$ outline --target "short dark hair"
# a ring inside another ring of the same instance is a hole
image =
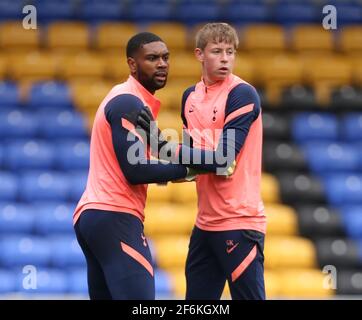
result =
[[[159,41],[164,42],[160,37],[152,33],[148,32],[142,32],[135,35],[128,41],[126,51],[127,58],[130,57],[134,57],[135,53],[144,45],[153,42],[157,42]]]

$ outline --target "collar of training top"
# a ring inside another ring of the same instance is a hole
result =
[[[230,75],[222,81],[218,81],[211,85],[207,86],[204,81],[204,77],[201,77],[201,87],[205,93],[209,93],[213,91],[217,90],[226,85],[232,80],[233,76],[233,75],[231,72]]]
[[[146,104],[150,109],[155,119],[157,118],[160,108],[160,101],[138,82],[134,77],[130,75],[127,81],[128,82],[134,87],[135,87],[137,92],[141,95]]]

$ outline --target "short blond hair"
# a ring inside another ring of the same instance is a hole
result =
[[[237,49],[239,44],[239,39],[236,31],[233,27],[226,23],[208,23],[199,30],[196,35],[196,48],[204,50],[207,45],[210,41],[218,43],[220,42],[224,42],[228,43],[233,44],[235,49]]]

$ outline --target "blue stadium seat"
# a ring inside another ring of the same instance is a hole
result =
[[[26,265],[33,265],[37,267],[46,266],[50,263],[50,246],[46,240],[42,238],[31,236],[23,236],[14,236],[4,237],[0,242],[0,249],[1,253],[0,258],[0,264],[5,267],[22,267]]]
[[[24,5],[24,1],[22,0],[4,0],[0,1],[0,20],[12,20],[19,19],[23,18],[22,10]]]
[[[31,205],[27,205],[16,203],[12,203],[0,202],[0,234],[13,233],[23,234],[30,233],[34,232],[34,222],[35,220],[34,209]]]
[[[87,1],[81,6],[79,15],[82,20],[85,20],[91,23],[96,23],[104,21],[118,21],[124,18],[124,11],[120,1],[114,1],[116,0],[111,1]]]
[[[321,9],[313,4],[312,2],[304,1],[299,1],[295,2],[289,1],[281,1],[274,6],[273,10],[274,22],[286,25],[301,23],[311,23],[319,21],[321,17]]]
[[[0,294],[5,294],[14,292],[16,289],[16,279],[14,273],[7,270],[0,270]]]
[[[75,17],[75,1],[71,0],[50,0],[52,1],[44,0],[37,0],[36,3],[38,18],[40,22],[47,23],[54,21],[61,20],[67,20],[71,19]]]
[[[34,289],[27,287],[29,282],[27,276],[30,280],[29,273],[18,272],[17,277],[17,290],[23,294],[31,296],[32,295],[59,294],[63,294],[67,293],[68,289],[68,279],[66,273],[62,270],[43,268],[37,268],[35,276],[36,282],[36,288]]]
[[[358,170],[359,164],[359,155],[357,150],[354,146],[350,144],[322,142],[312,142],[310,143],[306,143],[303,148],[310,168],[314,173],[322,174],[326,173],[343,172],[350,172],[352,173]]]
[[[328,2],[328,4],[332,4],[335,5],[337,12],[337,20],[339,25],[354,24],[361,24],[362,22],[362,4],[357,2],[343,3],[341,1],[333,3],[333,0],[332,2]]]
[[[226,6],[222,14],[225,21],[229,21],[238,25],[246,23],[261,23],[270,21],[270,9],[268,5],[260,1],[230,1]]]
[[[143,2],[142,3],[134,2],[131,3],[127,17],[133,21],[137,23],[137,22],[142,23],[146,23],[160,21],[168,21],[172,19],[172,3],[168,2],[163,2],[165,3],[154,1],[156,2]]]
[[[84,267],[86,266],[85,262],[85,258],[83,253],[80,247],[74,233],[73,236],[62,236],[52,237],[48,238],[50,244],[51,250],[51,262],[52,266],[61,268],[76,267]]]
[[[12,201],[17,199],[18,195],[19,181],[16,175],[9,172],[1,172],[0,170],[0,182],[1,180],[0,187],[0,201]]]
[[[86,126],[86,122],[82,115],[78,112],[72,111],[67,111],[51,112],[43,110],[44,111],[39,112],[39,118],[42,124],[40,131],[43,137],[51,139],[74,138],[74,139],[81,138],[83,139],[88,137]]]
[[[19,91],[17,86],[15,83],[5,82],[0,82],[0,110],[7,108],[15,108],[19,106],[20,102]]]
[[[168,297],[172,294],[172,284],[171,279],[168,273],[159,269],[155,269],[155,283],[156,295],[156,299]]]
[[[68,292],[72,294],[84,294],[84,295],[88,294],[87,275],[87,273],[86,268],[81,268],[79,269],[73,269],[68,272]]]
[[[312,113],[306,112],[304,113],[299,113],[294,116],[292,122],[292,127],[291,129],[294,140],[300,143],[307,142],[311,140],[336,141],[338,137],[338,123],[337,118],[334,114],[320,113]]]
[[[342,207],[340,210],[342,214],[342,220],[344,224],[347,235],[352,238],[362,240],[362,206],[349,206],[345,207]]]
[[[54,151],[55,153],[54,147],[49,143],[39,140],[27,140],[29,141],[15,142],[9,144],[5,150],[6,152],[4,158],[4,164],[7,168],[12,170],[31,169],[43,169],[45,170],[52,169],[54,162],[55,156]]]
[[[60,140],[56,142],[57,146],[58,153],[56,163],[57,168],[64,170],[88,169],[89,165],[90,147],[90,143],[86,140]]]
[[[74,233],[72,216],[75,208],[76,207],[72,204],[61,202],[34,202],[34,211],[36,212],[35,219],[35,229],[37,233],[45,235],[52,234],[72,234]]]
[[[345,117],[343,119],[341,124],[342,136],[345,140],[350,141],[362,141],[362,113],[347,113]]]
[[[21,138],[30,139],[36,137],[39,132],[39,121],[38,117],[29,112],[27,112],[16,109],[17,110],[5,111],[0,111],[0,139],[7,138]]]
[[[328,202],[333,205],[344,205],[349,204],[353,205],[362,204],[362,175],[349,175],[339,174],[333,175],[331,174],[324,179],[324,185]]]
[[[34,84],[31,88],[29,96],[28,107],[35,109],[43,108],[56,109],[69,109],[73,108],[72,100],[70,90],[67,84],[58,82],[49,81],[47,82],[42,82]]]
[[[0,145],[0,170],[4,167],[4,163],[3,165],[4,159],[4,149],[2,145]]]
[[[20,179],[21,187],[22,185],[21,191],[20,198],[25,201],[65,201],[68,199],[69,187],[69,182],[68,177],[61,173],[54,172],[50,171],[45,171],[41,172],[37,171],[30,171],[23,174]]]
[[[183,23],[190,25],[203,22],[208,22],[215,21],[219,20],[220,13],[220,9],[219,5],[216,1],[212,2],[196,2],[188,0],[183,0],[177,5],[176,12],[176,18]]]
[[[78,202],[85,189],[87,181],[88,173],[88,171],[73,171],[75,172],[70,172],[69,177],[70,186],[69,189],[69,197],[70,201],[73,201]]]

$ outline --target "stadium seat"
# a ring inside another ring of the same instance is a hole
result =
[[[170,56],[170,61],[171,67],[169,73],[169,80],[180,79],[186,79],[186,78],[190,80],[191,84],[193,84],[200,81],[201,73],[201,66],[194,55],[187,53],[178,53]]]
[[[194,2],[190,0],[184,0],[179,2],[176,8],[176,19],[187,25],[190,25],[202,22],[215,21],[219,20],[220,12],[219,4],[215,1],[211,2]]]
[[[171,279],[170,275],[166,272],[156,268],[155,273],[155,277],[154,275],[155,281],[156,299],[160,299],[169,297],[172,292],[172,286]]]
[[[181,50],[185,50],[187,45],[187,31],[185,26],[181,24],[175,23],[154,23],[148,26],[147,31],[151,32],[157,35],[166,43],[168,48],[171,52],[171,56],[172,58],[172,53]]]
[[[278,1],[276,5],[274,6],[273,11],[273,17],[276,22],[288,26],[296,24],[305,23],[312,23],[317,22],[319,18],[318,9],[312,1]]]
[[[191,206],[195,204],[197,199],[196,185],[193,181],[189,183],[170,183],[171,193],[171,202],[176,203],[183,203]]]
[[[299,231],[302,236],[314,239],[320,237],[345,236],[345,232],[340,213],[337,209],[328,207],[324,205],[314,205],[302,204],[295,209],[298,214],[298,221]]]
[[[8,60],[5,55],[1,55],[0,53],[0,80],[6,77],[7,75],[7,67],[8,63],[7,62]]]
[[[14,292],[16,289],[16,279],[14,273],[8,270],[2,269],[0,269],[0,294],[6,294]]]
[[[291,48],[302,53],[314,52],[320,52],[327,53],[333,50],[334,46],[333,38],[333,34],[329,30],[325,30],[321,24],[319,25],[304,25],[296,26],[293,31],[291,41]]]
[[[97,49],[114,52],[118,59],[125,58],[125,49],[129,39],[137,33],[137,27],[135,24],[129,23],[104,22],[99,25],[95,32],[95,46]]]
[[[314,109],[318,107],[315,91],[310,87],[299,85],[293,85],[283,89],[281,96],[281,106],[286,109],[304,110],[303,111],[310,109]]]
[[[69,174],[70,187],[69,188],[69,200],[73,202],[78,202],[80,198],[84,192],[86,186],[88,175],[88,170],[84,171],[80,170],[82,171],[70,171]]]
[[[29,112],[22,111],[18,109],[8,111],[0,112],[0,138],[4,139],[7,138],[26,138],[30,139],[37,136],[39,132],[39,119],[34,115]]]
[[[19,272],[18,281],[18,286],[17,290],[29,298],[34,295],[38,297],[40,296],[59,295],[64,296],[68,289],[68,281],[66,273],[62,270],[41,268],[36,270],[36,288],[30,289],[26,286],[27,282],[26,273]],[[29,283],[31,278],[29,277]]]
[[[250,57],[252,56],[248,55],[239,53],[236,55],[235,62],[233,72],[233,73],[241,78],[246,81],[252,83],[254,83],[254,77],[258,77],[257,76],[255,72],[255,61]]]
[[[14,83],[8,82],[0,82],[0,112],[5,109],[10,109],[18,107],[20,103],[20,98],[18,86]]]
[[[60,235],[73,234],[74,230],[72,224],[72,218],[75,207],[75,204],[72,204],[64,202],[48,202],[41,201],[33,203],[33,208],[35,215],[35,229],[36,233],[43,235],[51,235],[58,234]]]
[[[328,141],[332,141],[337,140],[338,136],[338,122],[336,116],[330,113],[313,113],[303,112],[295,115],[292,121],[292,127],[291,129],[293,138],[296,142],[301,143],[312,140]]]
[[[362,141],[362,114],[361,112],[359,113],[345,113],[345,115],[342,120],[341,124],[342,136],[346,141],[357,142],[358,142]]]
[[[1,181],[0,188],[0,201],[10,201],[17,200],[19,188],[19,184],[17,176],[15,174],[8,172],[0,171],[0,177]]]
[[[303,238],[290,236],[270,236],[265,243],[265,267],[268,268],[277,270],[280,268],[312,268],[317,265],[315,248],[311,240]]]
[[[242,48],[252,52],[254,54],[260,52],[266,54],[271,51],[275,51],[280,52],[286,50],[286,42],[284,32],[281,26],[277,25],[270,24],[257,24],[253,25],[249,25],[243,28],[242,35]]]
[[[189,236],[167,236],[163,237],[159,237],[152,239],[155,246],[155,259],[158,266],[163,269],[167,270],[171,268],[182,268],[185,264],[188,248],[189,240]]]
[[[4,0],[0,2],[0,21],[5,20],[12,20],[19,19],[19,20],[23,18],[22,10],[24,6],[24,2],[21,0]]]
[[[326,196],[329,203],[333,205],[354,204],[362,204],[362,174],[331,174],[326,176],[324,180],[324,187],[326,192]]]
[[[6,149],[6,154],[4,158],[4,164],[7,168],[16,172],[20,170],[29,169],[39,169],[48,170],[54,168],[54,161],[56,157],[55,149],[52,144],[39,140],[35,140],[19,141],[19,140],[9,144]]]
[[[305,171],[307,167],[306,159],[299,147],[294,144],[286,142],[273,140],[269,142],[264,144],[263,151],[263,162],[265,170],[271,172],[285,170],[301,171]]]
[[[166,112],[160,112],[159,116],[157,118],[157,123],[165,138],[169,135],[172,140],[180,141],[181,139],[182,125],[182,121],[179,113],[173,112],[168,112],[164,111]]]
[[[61,21],[73,19],[75,18],[75,2],[71,0],[53,0],[51,1],[41,1],[41,3],[38,3],[37,10],[38,17],[39,21],[43,23],[47,23],[55,21]]]
[[[261,195],[264,202],[269,203],[275,203],[279,202],[279,185],[277,180],[273,175],[265,173],[262,174],[261,189]]]
[[[48,111],[42,110],[38,116],[42,125],[40,129],[40,133],[44,138],[51,139],[73,138],[75,139],[79,138],[83,139],[87,137],[86,121],[80,113],[73,111],[63,110],[65,111]]]
[[[15,203],[7,202],[0,202],[0,232],[2,235],[15,233],[22,234],[31,234],[34,230],[34,210],[31,205],[27,205]]]
[[[19,81],[48,81],[52,80],[57,77],[58,69],[58,61],[55,55],[39,51],[33,51],[22,54],[14,54],[9,57],[9,73],[12,79]]]
[[[32,264],[38,267],[45,266],[49,265],[50,251],[50,247],[48,243],[45,239],[39,237],[31,236],[9,236],[0,240],[0,246],[2,254],[0,256],[0,264],[5,267],[21,267]]]
[[[47,38],[46,43],[48,48],[52,49],[61,50],[76,51],[83,50],[87,48],[89,43],[89,38],[88,29],[86,24],[81,22],[56,22],[49,25],[47,32]]]
[[[342,270],[338,272],[337,282],[337,286],[336,291],[337,291],[337,295],[345,296],[349,296],[353,295],[357,297],[360,295],[361,291],[361,287],[362,275],[360,271],[360,269],[349,269],[345,270]]]
[[[73,106],[71,94],[70,90],[67,84],[53,81],[47,82],[41,82],[33,84],[30,90],[28,99],[27,106],[34,109],[49,108],[56,110],[57,109],[71,109]]]
[[[353,26],[344,26],[340,32],[339,37],[339,46],[340,48],[343,52],[351,54],[356,53],[361,53],[362,51],[362,26],[355,25]]]
[[[130,7],[128,11],[127,17],[133,21],[137,23],[145,23],[157,21],[169,21],[173,19],[172,12],[172,3],[167,1],[168,2],[149,1],[151,2],[131,2]]]
[[[0,112],[0,138],[30,138],[30,139],[38,135],[39,129],[39,121],[37,117],[32,114],[28,112],[22,111],[15,109],[15,110]]]
[[[148,186],[147,193],[147,199],[148,203],[152,204],[156,202],[166,203],[171,201],[171,196],[172,188],[169,183],[168,185],[149,184]]]
[[[342,219],[346,232],[346,233],[350,238],[358,240],[362,240],[362,205],[358,206],[343,206],[341,209]]]
[[[162,235],[186,235],[191,233],[193,227],[195,222],[196,214],[197,210],[192,210],[191,206],[185,206],[170,204],[154,204],[151,202],[145,209],[146,216],[145,225],[145,233],[151,237]]]
[[[355,86],[347,85],[343,85],[342,87],[338,87],[331,91],[330,108],[337,110],[335,111],[342,110],[356,110],[360,111],[362,104],[362,89]],[[354,70],[351,71],[357,75],[358,71]]]
[[[74,234],[70,236],[55,236],[48,238],[50,245],[51,254],[50,256],[50,260],[53,267],[61,269],[71,267],[85,267],[85,258],[83,253]]]
[[[314,203],[319,204],[325,202],[325,197],[323,185],[320,180],[307,174],[299,174],[295,172],[284,172],[277,175],[279,181],[280,193],[281,198],[284,203],[295,205],[296,204],[310,203]]]
[[[294,299],[328,299],[334,295],[334,289],[326,287],[326,275],[319,270],[315,269],[301,268],[297,268],[293,269],[283,269],[278,272],[279,290],[280,298],[284,299],[288,297]]]
[[[222,12],[222,17],[224,21],[229,21],[232,23],[237,24],[260,23],[268,22],[270,17],[270,7],[265,3],[261,1],[230,1],[225,4],[224,10]],[[214,19],[210,18],[210,21],[219,19]]]
[[[78,269],[73,269],[69,272],[68,273],[68,292],[71,294],[88,294],[87,273],[85,268],[80,268]]]
[[[4,153],[4,149],[2,145],[0,143],[0,170],[2,170],[3,166]]]
[[[279,204],[268,204],[265,209],[266,214],[268,223],[267,224],[267,235],[280,235],[291,236],[296,235],[298,230],[298,226],[297,215],[294,209],[291,207]]]
[[[58,140],[57,143],[57,158],[55,163],[56,167],[62,170],[75,170],[82,169],[87,170],[89,166],[90,148],[90,143],[86,140]]]
[[[264,270],[265,292],[266,290],[266,299],[277,299],[279,296],[280,286],[279,282],[279,278],[276,272],[269,270]]]
[[[353,269],[361,267],[361,262],[360,249],[357,242],[349,239],[343,238],[338,238],[335,237],[331,238],[324,238],[317,240],[316,245],[319,266],[323,266],[332,265],[338,269],[349,268]]]
[[[1,50],[7,50],[11,51],[20,50],[27,50],[38,49],[40,42],[39,29],[30,29],[28,30],[24,28],[21,20],[16,21],[6,22],[0,24],[0,46]]]
[[[340,143],[316,142],[305,143],[303,148],[309,167],[311,171],[317,174],[321,174],[343,172],[349,172],[353,173],[358,169],[359,163],[358,152],[352,145]]]
[[[361,3],[350,1],[349,4],[347,0],[346,2],[338,1],[340,2],[334,1],[333,6],[334,4],[338,13],[338,21],[339,25],[358,25],[362,23],[362,7]]]
[[[22,186],[22,190],[19,196],[24,201],[65,201],[68,199],[69,189],[69,179],[62,173],[54,172],[50,171],[38,172],[29,171],[29,172],[23,174],[20,180],[20,185]]]
[[[88,1],[82,4],[80,9],[79,16],[82,20],[88,21],[86,22],[91,23],[98,23],[104,21],[118,21],[125,17],[124,12],[124,7],[120,1],[101,1],[103,2],[95,1]]]
[[[289,139],[290,137],[289,118],[288,114],[281,114],[274,112],[265,111],[262,115],[263,123],[263,132],[266,139]]]

